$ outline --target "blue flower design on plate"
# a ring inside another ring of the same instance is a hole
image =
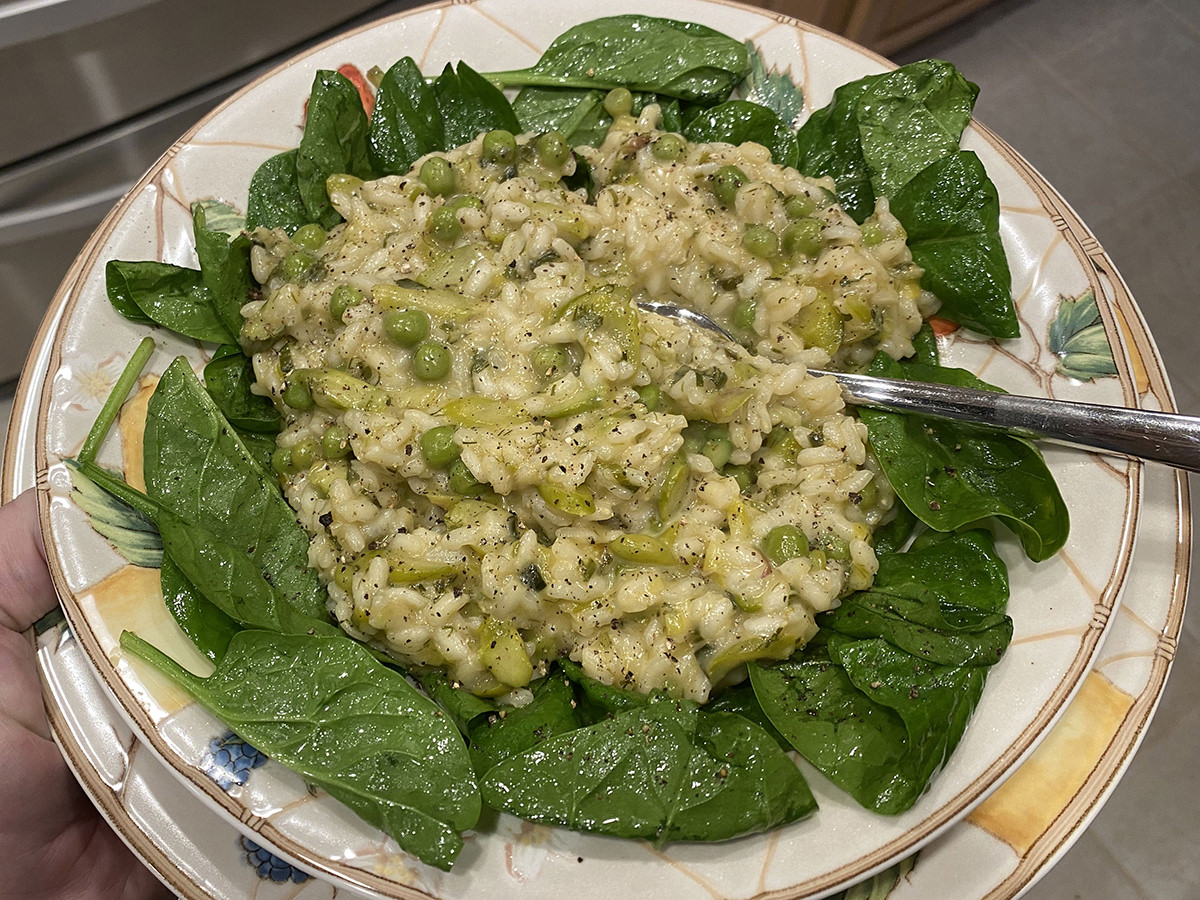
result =
[[[300,883],[308,880],[310,876],[261,847],[245,836],[239,838],[239,842],[246,855],[246,861],[253,868],[260,879],[282,884],[287,882]]]
[[[264,764],[268,759],[263,753],[239,738],[230,731],[224,735],[213,739],[209,742],[208,751],[201,762],[201,767],[210,778],[223,790],[228,791],[247,782],[251,770]]]

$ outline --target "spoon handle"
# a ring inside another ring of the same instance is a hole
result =
[[[1009,431],[1024,436],[1094,450],[1161,462],[1184,470],[1200,472],[1200,417],[1101,405],[1070,402],[920,382],[913,382],[813,369],[812,374],[831,376],[839,381],[847,402],[877,408],[903,410]]]

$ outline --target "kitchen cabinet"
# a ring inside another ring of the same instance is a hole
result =
[[[754,5],[788,15],[841,35],[882,55],[886,56],[957,21],[995,1],[991,0],[749,0]]]

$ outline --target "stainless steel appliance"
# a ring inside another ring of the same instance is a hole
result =
[[[0,0],[0,173],[0,391],[13,387],[42,316],[72,260],[108,210],[172,142],[221,100],[260,73],[305,46],[364,21],[418,5],[420,1],[340,0],[301,2],[289,0],[57,0]]]

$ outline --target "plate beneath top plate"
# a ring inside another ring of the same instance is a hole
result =
[[[108,259],[155,259],[192,265],[190,202],[215,197],[243,209],[250,177],[261,160],[295,145],[313,71],[352,63],[362,70],[412,54],[427,72],[459,58],[482,70],[527,66],[549,41],[576,22],[638,8],[630,2],[536,9],[518,0],[481,0],[422,8],[339,38],[271,72],[202,121],[153,168],[99,229],[83,253],[57,328],[47,335],[50,373],[39,401],[35,447],[47,547],[68,620],[88,663],[140,740],[218,815],[251,839],[332,882],[383,897],[555,897],[585,888],[595,897],[822,896],[905,857],[966,814],[1032,751],[1083,683],[1117,604],[1129,567],[1142,496],[1141,465],[1052,448],[1046,454],[1072,513],[1073,535],[1061,554],[1043,564],[1028,564],[1013,541],[1000,541],[1014,588],[1009,610],[1016,626],[1012,647],[991,675],[981,704],[955,755],[916,807],[897,818],[868,814],[806,767],[822,809],[811,818],[764,835],[713,845],[652,846],[536,826],[503,816],[471,835],[451,874],[423,866],[328,797],[311,793],[298,776],[271,762],[245,768],[246,779],[217,782],[208,773],[226,728],[161,678],[129,663],[116,645],[122,629],[134,630],[186,664],[204,665],[159,601],[156,570],[131,565],[92,529],[74,497],[63,459],[76,454],[112,379],[145,332],[114,313],[105,298],[103,268]],[[1000,348],[959,333],[941,341],[944,361],[973,370],[1009,391],[1136,406],[1140,388],[1117,322],[1137,314],[1096,261],[1104,255],[1051,188],[1012,151],[981,128],[971,128],[963,145],[979,153],[1001,194],[1003,236],[1010,259],[1024,337]],[[756,44],[770,65],[788,70],[803,89],[809,111],[825,104],[837,85],[886,68],[887,63],[836,37],[756,9],[702,0],[663,0],[655,14],[704,23]],[[1107,337],[1118,376],[1081,383],[1064,376],[1050,326],[1065,308]],[[158,334],[159,347],[147,371],[157,374],[178,353],[202,366],[205,352],[193,343]],[[123,453],[141,454],[136,434],[111,437],[100,462],[123,469]]]

